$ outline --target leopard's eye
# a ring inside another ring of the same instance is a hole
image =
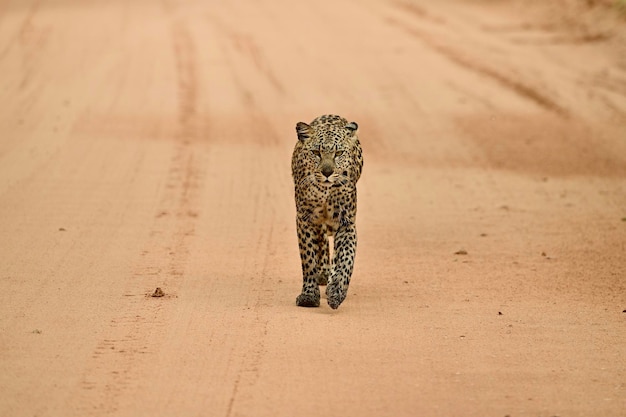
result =
[[[335,156],[338,157],[342,156],[344,152],[343,150],[339,150],[335,152]]]
[[[320,151],[316,149],[317,150],[312,150],[313,154],[317,156],[318,157],[322,156],[321,155]]]

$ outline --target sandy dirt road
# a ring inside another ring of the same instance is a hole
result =
[[[385,0],[296,2],[290,1],[0,1],[0,416],[626,416],[626,54],[622,19],[607,8],[581,9],[575,1],[535,2]],[[301,287],[290,164],[297,120],[307,122],[322,113],[336,113],[358,122],[366,162],[359,186],[359,247],[351,289],[340,310],[296,308],[295,299]],[[147,297],[160,286],[166,297]]]

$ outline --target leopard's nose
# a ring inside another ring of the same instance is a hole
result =
[[[331,167],[326,166],[322,168],[322,174],[326,177],[328,178],[329,177],[333,174],[333,170],[332,167]]]

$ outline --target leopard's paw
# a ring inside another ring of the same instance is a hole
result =
[[[333,280],[328,286],[326,290],[327,299],[329,306],[333,309],[337,309],[339,306],[345,299],[347,295],[347,289],[343,289],[338,280]]]
[[[296,305],[302,307],[319,307],[320,303],[320,297],[319,295],[315,296],[316,295],[301,293],[296,299]]]

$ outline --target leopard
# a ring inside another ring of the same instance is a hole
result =
[[[320,307],[320,286],[326,285],[327,304],[335,311],[346,298],[354,267],[357,243],[356,215],[357,209],[357,183],[361,175],[363,164],[362,150],[358,135],[359,125],[338,115],[326,114],[318,117],[308,124],[300,121],[296,125],[297,138],[292,157],[292,173],[295,191],[296,225],[303,280],[302,290],[296,299],[296,305],[302,307]],[[331,258],[330,237],[333,241],[333,253]]]

